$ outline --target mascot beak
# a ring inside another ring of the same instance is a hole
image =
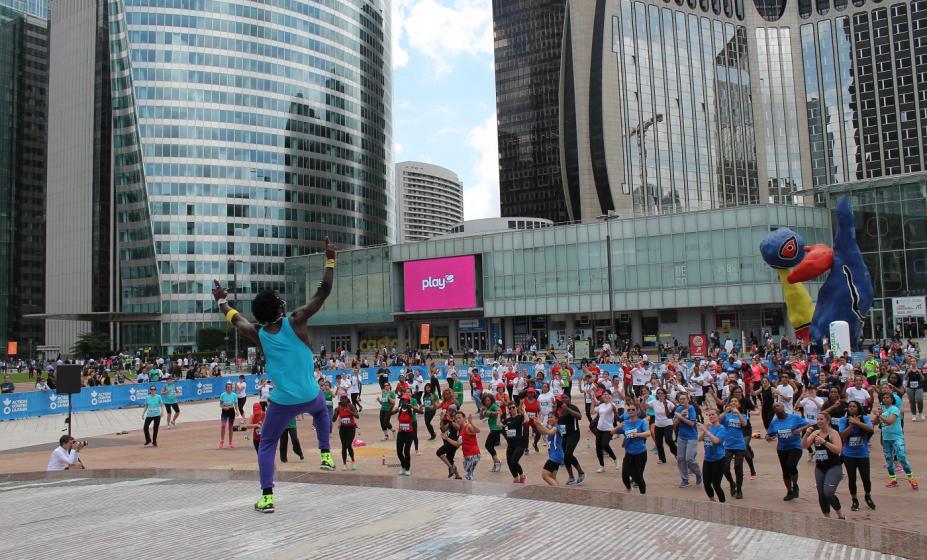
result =
[[[796,283],[810,280],[830,270],[833,263],[834,252],[832,248],[824,244],[819,243],[805,247],[806,254],[804,258],[790,273],[787,278],[789,283]]]

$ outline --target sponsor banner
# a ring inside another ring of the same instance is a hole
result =
[[[925,296],[918,297],[906,297],[892,298],[893,314],[896,320],[901,318],[914,317],[927,318],[927,307],[925,307]]]
[[[708,355],[708,337],[703,334],[689,334],[689,352],[691,357],[704,357]]]

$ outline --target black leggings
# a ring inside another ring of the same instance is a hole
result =
[[[523,441],[507,440],[506,455],[506,459],[507,465],[513,478],[520,476],[524,473],[523,472],[520,461],[527,448],[527,442]]]
[[[424,412],[424,422],[427,429],[429,433],[430,439],[435,439],[436,433],[432,424],[433,419],[436,413],[435,409]]]
[[[391,415],[389,410],[380,410],[379,415],[380,424],[381,430],[385,432],[392,429],[392,426],[390,420]]]
[[[862,482],[865,495],[869,495],[871,491],[870,466],[870,460],[868,457],[864,458],[853,458],[844,456],[843,459],[848,478],[848,485],[851,496],[855,497],[857,494],[857,469],[859,472],[859,476]]]
[[[244,411],[244,407],[246,403],[247,399],[247,397],[238,397],[237,402],[238,409],[241,417],[245,417]]]
[[[600,466],[604,466],[604,455],[607,454],[612,460],[616,460],[616,456],[614,452],[611,448],[610,443],[612,436],[611,432],[607,430],[603,431],[596,430],[596,455]]]
[[[396,439],[396,447],[397,453],[402,469],[409,471],[411,468],[411,449],[414,437],[412,432],[398,432]]]
[[[418,424],[417,420],[412,423],[413,437],[413,441],[414,447],[417,453],[419,449]]]
[[[756,476],[756,471],[754,463],[754,452],[752,448],[751,443],[752,438],[751,434],[744,435],[745,444],[746,452],[745,450],[744,458],[747,463],[751,476]]]
[[[643,476],[647,460],[647,452],[633,455],[625,453],[622,464],[622,480],[626,488],[630,491],[632,481],[636,483],[642,495],[646,493],[646,485]]]
[[[798,465],[801,459],[802,453],[801,449],[790,449],[786,450],[778,450],[777,453],[779,460],[782,473],[784,479],[787,478],[793,482],[797,482],[798,470]]]
[[[496,447],[500,445],[501,430],[490,430],[485,441],[485,447],[488,452],[493,458],[494,462],[497,462],[496,455]]]
[[[339,433],[342,450],[342,456],[343,464],[347,464],[347,456],[350,454],[352,462],[356,461],[353,446],[353,442],[356,432],[356,426],[339,426]]]
[[[673,456],[676,456],[677,452],[676,445],[673,439],[673,426],[671,425],[666,427],[655,426],[655,433],[656,445],[660,462],[665,463],[666,461],[666,457],[664,447],[664,440]]]
[[[156,416],[150,416],[145,418],[143,428],[146,444],[151,443],[157,444],[157,439],[161,417],[160,415]],[[151,437],[149,434],[149,425],[153,423],[153,432]]]
[[[288,440],[292,441],[292,447],[295,454],[302,459],[304,458],[300,443],[297,436],[297,428],[287,428],[283,430],[280,439],[280,444],[279,451],[281,462],[287,462],[287,456]]]
[[[744,477],[743,468],[743,463],[746,452],[745,450],[727,450],[725,458],[725,470],[724,475],[730,485],[732,494],[738,489],[742,489]],[[734,474],[736,477],[736,485],[731,473],[731,466],[732,458],[734,465]]]
[[[585,402],[585,415],[589,423],[590,427],[594,426],[593,425],[593,420],[592,422],[591,414],[592,404],[587,402],[586,404]]]
[[[708,497],[711,498],[717,495],[719,502],[723,503],[727,500],[721,486],[721,481],[725,472],[725,466],[726,460],[723,458],[716,461],[703,461],[702,469],[704,480],[704,488]]]
[[[575,450],[580,440],[580,435],[577,431],[563,436],[564,464],[570,477],[572,477],[573,468],[575,467],[579,473],[583,472],[579,462],[575,455]]]

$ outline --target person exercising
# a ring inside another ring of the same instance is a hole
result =
[[[314,375],[314,361],[309,339],[307,322],[321,307],[331,292],[336,253],[336,247],[325,237],[325,267],[323,277],[316,292],[306,305],[298,308],[287,318],[284,300],[272,289],[262,291],[253,299],[252,312],[259,325],[254,325],[229,305],[226,299],[227,292],[216,279],[213,294],[220,309],[230,323],[245,337],[261,348],[266,360],[266,372],[275,387],[270,395],[257,458],[263,495],[254,506],[257,511],[264,513],[274,513],[273,492],[276,454],[281,434],[296,415],[307,413],[312,415],[321,453],[321,470],[333,471],[335,467],[330,451],[330,429],[331,421],[325,398]]]

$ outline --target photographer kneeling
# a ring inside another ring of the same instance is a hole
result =
[[[75,468],[84,469],[84,466],[80,460],[78,453],[82,448],[86,446],[86,442],[79,442],[74,438],[67,435],[62,435],[59,441],[59,447],[53,450],[47,467],[47,471],[60,471],[67,470],[73,467]]]

